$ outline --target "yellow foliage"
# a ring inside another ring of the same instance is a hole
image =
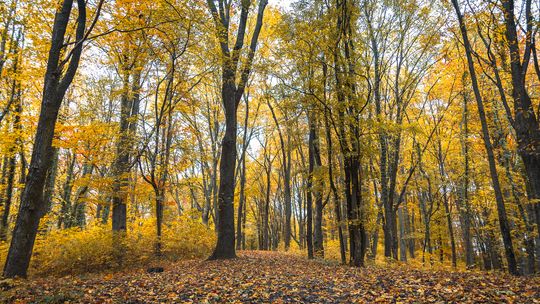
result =
[[[156,259],[154,252],[156,241],[156,231],[155,220],[146,219],[131,225],[124,242],[122,246],[113,246],[113,237],[110,226],[95,224],[84,229],[76,228],[57,230],[37,237],[30,267],[31,273],[37,275],[62,275],[79,273],[94,272],[132,265],[144,265]],[[162,254],[161,258],[170,260],[200,258],[208,256],[215,241],[215,233],[202,224],[186,216],[184,216],[164,225],[162,240]],[[0,243],[0,264],[4,264],[8,248],[8,243]],[[120,247],[123,254],[114,254]]]

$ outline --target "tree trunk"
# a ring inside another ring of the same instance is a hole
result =
[[[70,217],[71,201],[71,197],[73,185],[74,173],[74,169],[76,162],[76,154],[72,154],[69,150],[67,157],[68,166],[66,175],[66,179],[64,183],[63,190],[61,198],[62,199],[60,213],[57,226],[58,229],[63,228],[61,227],[67,228],[69,227]]]
[[[334,212],[336,217],[338,232],[338,237],[340,248],[340,259],[342,264],[346,264],[346,258],[345,241],[343,233],[343,226],[341,212],[341,203],[337,188],[334,182],[333,169],[333,153],[332,138],[331,131],[328,119],[328,114],[326,110],[324,116],[326,136],[327,151],[328,174],[329,178],[330,190],[332,191],[334,203]]]
[[[323,213],[323,185],[320,178],[314,179],[312,177],[312,185],[315,185],[313,193],[315,197],[314,223],[313,246],[314,255],[318,257],[324,258],[323,233],[322,229]],[[313,132],[312,144],[314,164],[313,172],[322,166],[322,162],[320,152],[320,144],[318,131],[318,127],[316,121],[316,117],[313,113],[310,122],[310,137],[312,128]]]
[[[234,72],[225,65],[223,66],[223,77],[222,96],[225,112],[226,126],[221,148],[221,158],[219,166],[220,172],[217,215],[217,228],[218,240],[213,253],[209,259],[224,259],[236,257],[235,248],[234,219],[234,191],[235,185],[234,176],[236,160],[237,108],[235,97],[234,76]]]
[[[44,201],[46,205],[46,213],[50,212],[53,204],[53,198],[55,190],[55,187],[58,170],[59,152],[58,148],[54,147],[53,156],[53,161],[49,170],[47,174],[47,178],[45,186],[44,195]]]
[[[448,193],[447,186],[446,173],[443,156],[442,149],[442,145],[439,137],[438,144],[438,154],[439,168],[439,172],[443,186],[443,203],[447,222],[447,226],[451,245],[452,265],[454,268],[457,267],[457,263],[456,246],[455,242],[451,212],[448,200]]]
[[[65,46],[64,40],[72,9],[73,0],[64,0],[56,13],[54,22],[50,48],[45,77],[41,109],[34,142],[31,163],[24,190],[21,197],[21,203],[3,274],[5,277],[26,276],[41,215],[44,211],[43,192],[46,175],[52,161],[53,155],[52,140],[60,106],[66,91],[74,78],[79,62],[85,33],[86,19],[86,2],[82,0],[77,0],[78,15],[76,33],[76,43],[63,76],[62,71],[61,57]]]
[[[507,217],[502,193],[499,181],[492,144],[490,139],[488,126],[483,103],[478,84],[472,56],[472,49],[468,39],[467,30],[465,25],[458,5],[457,0],[452,0],[458,19],[465,49],[468,64],[469,74],[472,84],[473,90],[477,104],[479,117],[482,125],[482,134],[487,154],[492,184],[495,194],[501,234],[503,239],[508,267],[509,272],[514,275],[518,275],[517,265],[514,253],[510,229]],[[540,168],[536,172],[540,172]]]
[[[503,11],[503,15],[505,19],[505,35],[509,51],[512,82],[512,97],[514,101],[514,126],[518,143],[518,151],[523,161],[524,166],[528,179],[529,192],[531,200],[535,201],[533,204],[536,216],[537,231],[540,236],[540,203],[536,200],[540,200],[540,127],[537,116],[530,97],[527,91],[525,79],[530,57],[532,45],[531,45],[534,34],[532,30],[534,19],[531,12],[531,0],[525,1],[525,6],[527,39],[525,39],[525,51],[523,57],[523,64],[521,61],[520,50],[514,11],[514,0],[502,0]]]
[[[206,0],[214,21],[216,36],[219,42],[221,51],[221,62],[222,72],[221,95],[225,113],[225,133],[222,141],[220,165],[220,176],[217,207],[217,244],[209,260],[235,258],[234,203],[236,148],[237,122],[237,110],[238,104],[244,93],[250,74],[260,32],[262,27],[264,13],[268,0],[259,0],[259,4],[255,27],[251,39],[246,61],[237,78],[238,62],[240,58],[239,52],[243,49],[250,2],[246,1],[241,1],[241,12],[235,45],[231,53],[229,46],[229,23],[226,19],[230,12],[223,13],[223,7],[220,7],[221,15],[213,0]]]
[[[163,221],[164,201],[164,193],[163,189],[157,189],[156,187],[155,192],[156,199],[155,200],[156,207],[155,205],[156,211],[156,233],[155,252],[154,252],[157,257],[160,257],[162,253],[162,225]]]
[[[136,118],[138,114],[138,97],[135,91],[130,93],[130,76],[131,72],[126,61],[123,68],[123,86],[121,100],[120,126],[118,142],[117,142],[115,159],[113,167],[114,175],[112,201],[112,229],[114,233],[118,232],[125,233],[127,226],[127,206],[129,178],[129,174],[131,170],[130,159],[132,147],[131,135],[135,135],[133,125],[137,124]],[[139,88],[140,75],[140,71],[134,73],[133,86]]]
[[[85,181],[85,184],[80,186],[77,190],[71,213],[69,224],[69,227],[77,226],[83,228],[86,224],[86,204],[85,200],[88,192],[89,186],[89,181]],[[81,178],[89,178],[92,174],[95,165],[89,163],[87,159],[83,166],[83,172]]]
[[[308,258],[313,260],[314,256],[313,231],[313,204],[312,200],[314,189],[314,176],[313,176],[315,164],[315,151],[314,142],[316,139],[316,131],[313,122],[313,113],[308,113],[309,127],[309,133],[308,142],[309,152],[308,154],[309,164],[307,185],[306,202],[306,232],[307,244]]]
[[[246,216],[244,212],[245,206],[245,192],[246,174],[246,170],[245,157],[241,158],[240,177],[240,190],[239,197],[238,214],[237,221],[236,244],[236,250],[242,249],[242,245],[246,246],[245,245],[243,230],[244,223],[243,218]]]
[[[460,140],[463,159],[464,170],[462,180],[460,183],[458,207],[460,211],[460,220],[465,252],[466,268],[471,268],[475,265],[473,246],[471,236],[471,213],[469,199],[469,174],[470,169],[469,162],[469,151],[468,140],[469,136],[468,123],[468,100],[465,92],[463,95],[463,115],[461,125],[461,129],[462,135]]]
[[[405,222],[405,218],[403,210],[403,208],[399,208],[398,211],[399,224],[400,246],[399,250],[400,254],[400,261],[402,261],[406,262],[407,260],[407,244],[405,234],[406,236]]]

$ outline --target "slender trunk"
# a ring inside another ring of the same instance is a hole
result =
[[[342,264],[346,264],[346,256],[345,241],[343,233],[343,225],[341,213],[341,203],[337,188],[334,181],[333,170],[333,154],[332,137],[329,123],[328,118],[328,114],[326,111],[324,117],[326,134],[327,150],[328,175],[330,187],[333,195],[334,205],[334,212],[336,217],[338,232],[338,237],[340,248],[340,259]]]
[[[7,240],[7,236],[9,224],[9,218],[13,197],[14,180],[15,176],[16,162],[15,155],[11,155],[7,164],[7,180],[5,192],[5,196],[3,202],[3,211],[1,220],[0,225],[0,241],[3,241]]]
[[[155,194],[156,200],[155,198],[156,218],[156,233],[155,252],[154,252],[157,257],[160,257],[162,253],[162,225],[163,221],[164,201],[164,196],[163,189],[155,188]]]
[[[85,181],[85,184],[80,186],[76,191],[75,200],[72,207],[70,219],[69,224],[70,227],[78,226],[82,228],[86,225],[86,204],[85,200],[88,192],[89,186],[89,181]],[[83,172],[81,178],[89,178],[92,174],[94,168],[93,164],[90,164],[87,159],[83,167]]]
[[[323,188],[322,182],[318,177],[312,185],[316,185],[313,192],[315,197],[314,224],[313,247],[314,255],[322,258],[324,257],[323,236],[322,226],[323,214]],[[318,170],[322,165],[321,157],[320,152],[320,144],[318,131],[318,127],[316,121],[316,117],[311,117],[314,118],[310,121],[312,125],[313,133],[312,145],[314,162],[314,166],[313,171]],[[310,133],[311,136],[311,130]]]
[[[518,275],[517,265],[514,253],[510,229],[508,221],[503,197],[500,185],[491,141],[484,107],[477,80],[472,55],[472,49],[468,39],[467,30],[465,25],[458,5],[457,0],[452,0],[453,5],[457,14],[466,54],[469,72],[476,101],[480,120],[482,127],[482,134],[487,154],[492,184],[495,194],[501,234],[503,239],[508,267],[509,272],[514,275]]]
[[[71,154],[69,150],[67,157],[68,166],[66,175],[66,179],[64,183],[63,190],[61,198],[62,202],[61,203],[61,207],[57,227],[59,230],[63,225],[65,228],[69,227],[68,223],[70,222],[70,216],[69,212],[71,208],[71,197],[73,185],[74,174],[74,170],[76,162],[76,154]]]
[[[238,215],[237,220],[236,243],[236,250],[241,250],[243,245],[245,249],[245,241],[243,240],[244,234],[243,228],[244,224],[244,217],[246,216],[244,211],[246,202],[245,194],[246,174],[246,152],[248,145],[248,132],[249,110],[249,101],[246,97],[245,105],[246,104],[245,112],[243,140],[242,145],[242,153],[240,159],[240,187],[239,196]]]
[[[266,175],[265,200],[263,214],[263,250],[270,250],[270,235],[269,231],[270,227],[269,225],[270,201],[271,185],[271,181],[272,165],[270,161],[270,156],[265,156],[267,166],[266,171]]]
[[[246,217],[244,212],[245,208],[245,191],[246,175],[246,171],[245,157],[241,158],[240,179],[240,188],[239,197],[238,214],[237,221],[236,244],[236,250],[241,250],[243,245],[245,248],[244,233],[243,229],[244,223],[244,217]]]
[[[399,226],[400,252],[400,261],[402,261],[406,262],[407,260],[407,246],[405,234],[406,234],[405,225],[405,218],[403,210],[403,208],[399,208],[398,211]]]
[[[3,201],[3,212],[0,224],[0,240],[6,240],[9,226],[9,219],[11,207],[13,199],[13,195],[16,166],[16,146],[19,146],[21,141],[20,137],[22,136],[21,131],[21,114],[22,110],[20,85],[15,81],[13,81],[13,89],[12,98],[16,100],[13,123],[13,131],[17,137],[13,145],[9,150],[10,155],[6,165],[7,165],[7,181],[4,200]],[[13,70],[17,71],[16,66]]]
[[[443,186],[443,203],[447,222],[447,226],[451,245],[452,262],[453,268],[457,267],[457,260],[456,247],[454,235],[453,225],[450,207],[449,204],[448,192],[447,188],[446,173],[443,156],[441,140],[439,138],[438,143],[438,154],[439,168],[439,172]]]
[[[308,113],[309,127],[309,137],[308,141],[309,151],[308,157],[309,161],[308,178],[307,182],[306,205],[306,215],[307,219],[306,223],[307,227],[306,232],[307,242],[308,258],[313,260],[314,256],[313,231],[313,204],[312,200],[314,189],[314,176],[313,176],[315,164],[315,151],[314,142],[316,139],[316,131],[313,122],[313,113]]]
[[[475,263],[473,247],[471,235],[471,210],[469,200],[469,182],[470,168],[469,164],[468,125],[468,100],[465,92],[463,95],[463,112],[461,126],[461,132],[462,134],[460,140],[463,159],[463,164],[464,170],[460,185],[458,196],[459,200],[457,205],[460,212],[460,220],[465,252],[466,268],[473,268]]]
[[[58,170],[59,153],[59,149],[55,147],[53,153],[53,160],[51,166],[47,174],[47,178],[45,186],[44,195],[44,201],[46,205],[46,214],[52,209],[54,192],[55,192],[55,187]]]

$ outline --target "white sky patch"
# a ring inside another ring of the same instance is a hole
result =
[[[279,6],[285,8],[289,8],[291,3],[294,1],[292,0],[269,0],[269,4]]]

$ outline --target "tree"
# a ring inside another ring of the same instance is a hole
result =
[[[98,17],[103,2],[99,2],[94,21],[87,31],[86,26],[87,19],[86,12],[86,0],[77,0],[77,8],[78,12],[76,32],[74,41],[65,40],[71,15],[73,0],[63,0],[56,14],[52,29],[51,44],[48,59],[43,91],[43,95],[38,125],[33,147],[32,157],[24,191],[21,198],[22,203],[20,207],[3,274],[5,277],[26,276],[40,219],[44,211],[43,192],[45,178],[53,157],[52,143],[56,121],[63,98],[75,75],[78,67],[84,42]],[[72,49],[66,53],[66,45],[71,45]]]
[[[468,38],[467,29],[462,16],[457,0],[451,0],[457,16],[465,50],[468,66],[470,76],[474,94],[482,127],[482,134],[488,159],[491,178],[496,198],[497,208],[500,228],[503,239],[508,267],[509,272],[514,275],[518,275],[518,273],[511,235],[510,227],[508,222],[504,200],[500,184],[493,151],[482,98],[478,84],[472,56],[472,49]]]
[[[234,177],[236,158],[237,116],[237,108],[245,89],[250,74],[259,35],[263,25],[264,12],[267,4],[267,0],[259,0],[255,27],[252,36],[246,60],[239,71],[239,63],[244,44],[251,1],[242,0],[240,18],[235,43],[231,53],[229,46],[230,21],[232,1],[222,0],[206,0],[215,25],[216,35],[220,48],[222,76],[221,95],[225,113],[226,126],[221,149],[219,190],[218,195],[218,208],[217,213],[218,223],[217,228],[218,240],[214,252],[209,259],[224,259],[236,257],[235,250],[234,215],[234,197],[235,181]]]

